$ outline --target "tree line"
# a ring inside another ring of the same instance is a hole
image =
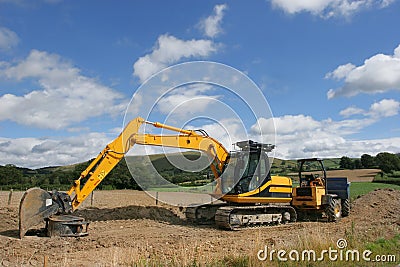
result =
[[[68,190],[74,181],[80,177],[81,172],[87,168],[91,161],[77,164],[73,166],[63,167],[50,167],[35,169],[22,168],[11,164],[0,166],[0,190],[16,189],[21,190],[25,190],[32,187],[40,187],[44,189],[49,189]],[[126,162],[122,160],[114,168],[102,182],[97,188],[104,189],[140,189],[130,174]]]
[[[400,154],[396,154],[385,152],[383,152],[376,155],[375,157],[368,154],[363,154],[360,159],[354,159],[344,156],[340,159],[340,168],[345,169],[379,168],[385,173],[392,173],[400,170]]]
[[[93,159],[92,160],[71,166],[49,167],[34,169],[23,168],[10,164],[4,166],[0,166],[0,190],[17,189],[22,191],[32,187],[39,187],[46,189],[68,190],[71,186],[74,180],[78,179],[80,175],[89,165]],[[141,186],[145,187],[154,184],[154,172],[150,171],[150,167],[145,164],[136,163],[142,160],[134,158],[129,160],[129,169],[125,160],[121,160],[111,171],[107,176],[97,187],[99,189],[133,189],[140,190],[141,188],[136,182],[132,175],[146,178],[141,180]],[[153,166],[162,177],[166,179],[165,183],[167,186],[168,182],[175,184],[185,184],[186,186],[199,185],[195,181],[204,180],[210,170],[207,168],[199,172],[193,172],[183,171],[175,167],[164,157],[152,161]],[[197,159],[197,155],[187,155],[186,158],[193,160]],[[86,181],[81,181],[82,185]]]
[[[79,178],[81,172],[87,168],[91,161],[88,161],[71,166],[59,167],[48,167],[36,169],[21,168],[11,164],[0,166],[0,190],[16,189],[21,190],[37,186],[46,189],[68,190],[74,180]],[[395,154],[383,152],[373,156],[364,153],[360,158],[352,159],[344,155],[340,160],[339,167],[343,169],[378,168],[381,169],[383,173],[389,177],[396,178],[400,178],[400,154]],[[130,172],[125,160],[121,160],[116,166],[107,176],[98,187],[100,189],[140,189]],[[174,168],[163,162],[162,167],[155,166],[159,172],[166,180],[175,184],[195,182],[197,180],[204,178],[210,170],[204,170],[199,173],[184,172]],[[138,175],[151,178],[151,176],[147,166],[142,166],[139,164],[131,168],[131,171]]]

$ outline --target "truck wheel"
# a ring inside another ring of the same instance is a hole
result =
[[[342,212],[342,216],[345,217],[349,216],[350,212],[350,200],[348,199],[343,199],[341,200]]]
[[[340,220],[342,213],[340,200],[336,199],[332,199],[328,206],[326,210],[326,214],[329,222],[335,222]]]

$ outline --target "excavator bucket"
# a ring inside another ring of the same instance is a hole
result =
[[[26,232],[32,227],[44,222],[48,218],[52,215],[56,214],[59,209],[59,205],[52,199],[52,195],[48,192],[42,189],[38,188],[31,188],[26,191],[23,196],[20,203],[19,216],[19,235],[21,239],[25,236]]]

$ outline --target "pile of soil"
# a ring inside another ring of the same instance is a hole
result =
[[[351,206],[351,214],[350,218],[355,222],[361,222],[367,225],[376,224],[390,225],[395,224],[400,226],[400,191],[392,189],[377,189],[367,194],[354,200]]]

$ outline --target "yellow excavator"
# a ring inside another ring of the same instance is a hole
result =
[[[200,223],[212,221],[216,223],[218,227],[229,229],[236,229],[247,226],[276,224],[296,221],[296,210],[291,206],[292,182],[291,178],[269,175],[270,164],[267,153],[273,149],[275,145],[258,143],[250,140],[235,143],[239,150],[228,152],[221,143],[211,137],[204,130],[186,130],[155,122],[150,122],[139,117],[130,121],[118,137],[104,148],[100,153],[82,173],[67,192],[59,192],[55,190],[49,192],[39,188],[32,188],[26,191],[21,200],[19,214],[19,233],[21,239],[31,227],[46,222],[47,235],[72,236],[82,236],[87,235],[87,223],[83,218],[71,215],[82,203],[135,144],[180,148],[195,150],[206,153],[210,159],[210,167],[215,178],[215,189],[212,195],[223,203],[215,204],[194,205],[186,208],[186,215],[188,220]],[[169,135],[141,134],[139,129],[142,124],[146,124],[172,131],[179,134]]]

